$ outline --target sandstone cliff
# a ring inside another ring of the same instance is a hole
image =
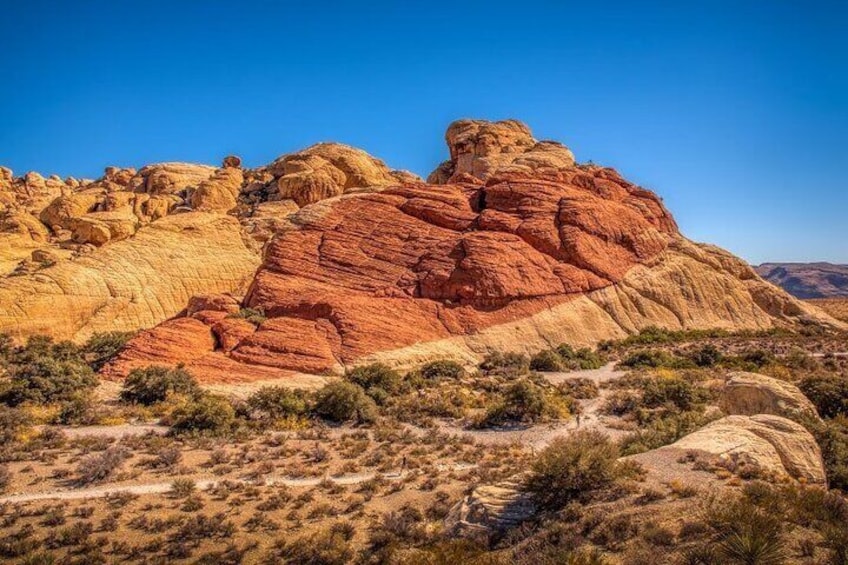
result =
[[[6,169],[0,177],[1,235],[10,243],[0,260],[8,274],[0,279],[0,329],[21,337],[45,331],[62,338],[82,339],[96,331],[160,326],[140,335],[107,372],[118,377],[137,365],[184,362],[204,380],[276,376],[287,370],[323,372],[377,360],[403,366],[445,356],[472,364],[492,348],[532,352],[562,342],[585,346],[654,325],[676,328],[765,328],[807,320],[836,325],[835,321],[764,282],[744,262],[719,249],[686,241],[658,196],[627,181],[611,168],[577,164],[571,151],[560,143],[535,140],[524,123],[462,120],[449,126],[446,137],[450,155],[424,182],[409,173],[394,171],[362,151],[338,144],[319,144],[256,169],[242,168],[239,158],[228,157],[219,168],[179,163],[152,165],[139,170],[110,168],[96,182],[14,176]],[[185,309],[192,295],[223,293],[238,297],[238,304],[221,305],[233,299],[206,300],[203,307]],[[255,325],[237,316],[238,307],[262,312],[267,319]],[[174,348],[176,335],[189,342]]]

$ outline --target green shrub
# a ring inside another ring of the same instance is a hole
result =
[[[89,395],[76,397],[64,403],[61,408],[58,418],[58,423],[66,425],[90,425],[96,423],[98,416],[96,406]]]
[[[800,389],[815,406],[820,416],[824,418],[831,418],[841,415],[848,415],[848,379],[843,376],[824,374],[822,375],[813,375],[803,378],[798,385]]]
[[[620,448],[623,455],[633,455],[668,445],[706,425],[711,419],[696,410],[677,413],[669,413],[649,421],[647,426],[625,436],[620,442]]]
[[[679,358],[672,354],[662,350],[642,350],[633,353],[626,357],[620,364],[622,367],[635,369],[646,368],[659,368],[663,367],[670,368],[682,368],[691,365],[690,361]]]
[[[564,381],[558,387],[564,395],[569,396],[575,399],[590,399],[597,398],[600,393],[598,385],[593,380],[586,378],[575,378]]]
[[[86,343],[83,347],[84,355],[88,363],[94,371],[98,371],[122,351],[126,344],[133,336],[134,332],[108,332],[94,334]]]
[[[387,400],[390,395],[395,394],[400,391],[403,386],[403,380],[400,374],[386,365],[379,363],[357,367],[345,374],[345,378],[352,383],[360,387],[379,404],[383,404]]]
[[[829,484],[833,488],[839,489],[848,492],[848,416],[840,415],[836,417],[821,423],[817,423],[812,426],[812,431],[821,449]]]
[[[293,417],[300,417],[308,414],[309,408],[306,396],[303,391],[274,386],[276,387],[263,387],[251,395],[247,400],[247,404],[253,411],[258,412],[263,419],[276,420]]]
[[[669,377],[654,377],[647,380],[643,385],[642,402],[647,408],[656,408],[668,404],[672,404],[678,409],[684,411],[692,410],[697,406],[702,404],[707,400],[705,391],[695,386],[690,382],[679,376]]]
[[[539,506],[544,509],[559,510],[573,500],[590,498],[594,492],[612,485],[620,475],[620,469],[618,461],[619,452],[615,445],[606,435],[594,430],[580,430],[567,437],[558,437],[543,451],[533,463],[526,485]]]
[[[479,423],[482,427],[501,425],[508,423],[534,423],[544,419],[554,419],[567,414],[568,398],[558,398],[559,392],[549,393],[542,387],[525,378],[523,378],[508,385],[503,391],[501,400],[495,402],[487,411]]]
[[[358,423],[370,423],[376,420],[378,412],[377,407],[373,399],[369,397],[361,387],[351,382],[343,381],[335,381],[326,385],[317,392],[314,410],[315,414],[322,418],[336,422],[354,421]]]
[[[535,371],[548,372],[556,372],[561,371],[565,368],[563,360],[557,352],[552,350],[543,350],[532,357],[530,361],[530,369]]]
[[[420,374],[424,379],[431,380],[438,380],[443,379],[458,380],[465,376],[466,372],[462,365],[454,361],[446,360],[438,360],[427,363],[420,368]]]
[[[194,397],[185,404],[175,408],[169,417],[171,428],[176,432],[195,432],[215,435],[227,433],[232,430],[236,422],[234,407],[225,399],[218,396],[205,394]]]
[[[689,353],[688,357],[697,367],[712,367],[718,365],[724,357],[717,347],[711,344],[707,344]]]
[[[22,410],[0,405],[0,453],[3,447],[7,447],[17,442],[19,437],[28,427],[31,423],[28,417]]]
[[[565,367],[571,370],[588,370],[601,368],[607,361],[606,357],[600,353],[587,348],[582,348],[575,351],[569,344],[561,344],[555,350],[562,360]]]
[[[12,476],[11,472],[9,470],[8,466],[4,465],[0,465],[0,493],[5,492],[11,482]]]
[[[480,365],[480,369],[485,373],[491,375],[499,375],[514,376],[526,374],[529,370],[529,360],[526,355],[518,353],[494,351],[485,356],[483,361]]]
[[[6,369],[9,379],[7,385],[0,393],[0,401],[10,406],[16,406],[26,402],[30,402],[39,404],[65,402],[91,391],[98,383],[96,376],[84,360],[81,349],[71,342],[54,343],[49,337],[36,336],[29,339],[25,347],[12,349],[6,353]]]
[[[200,390],[194,378],[180,366],[172,369],[160,366],[152,366],[132,370],[125,380],[121,393],[121,400],[128,403],[150,405],[164,401],[172,394],[180,394],[192,396],[199,394]]]

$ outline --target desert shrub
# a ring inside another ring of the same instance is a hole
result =
[[[171,495],[177,498],[186,498],[196,491],[196,485],[195,481],[189,478],[176,478],[171,485]]]
[[[231,314],[227,317],[244,319],[257,326],[261,325],[267,318],[263,309],[259,308],[255,308],[243,307],[236,313]]]
[[[607,398],[601,410],[606,414],[617,416],[623,416],[632,413],[638,409],[641,405],[642,400],[640,395],[631,391],[622,390],[612,392]]]
[[[251,409],[259,414],[262,419],[276,420],[295,417],[307,416],[309,408],[306,396],[303,391],[276,386],[274,387],[263,387],[251,395],[247,400],[247,404]]]
[[[668,352],[661,350],[641,350],[628,355],[625,359],[620,362],[620,366],[633,369],[648,368],[658,368],[662,367],[671,368],[684,368],[692,365],[691,361],[680,358]]]
[[[77,483],[81,485],[87,485],[93,483],[100,482],[106,479],[119,469],[129,456],[129,452],[124,448],[120,446],[113,446],[101,452],[89,455],[83,458],[77,466],[76,471]]]
[[[0,465],[0,493],[5,492],[11,482],[12,475],[7,465]]]
[[[234,428],[236,421],[234,408],[225,398],[208,394],[204,394],[195,397],[174,409],[168,418],[173,431],[178,433],[193,432],[213,435],[227,433]]]
[[[438,360],[424,364],[420,369],[420,374],[422,378],[433,381],[443,379],[457,380],[465,376],[466,372],[462,365],[454,361],[448,360]]]
[[[90,366],[94,371],[98,371],[116,356],[124,347],[129,340],[134,334],[131,332],[107,332],[105,333],[96,333],[89,339],[83,347],[84,356]]]
[[[767,365],[774,363],[776,360],[773,354],[767,351],[760,349],[756,349],[743,353],[740,357],[742,361],[753,365],[759,368],[761,368]]]
[[[589,498],[594,492],[609,486],[619,477],[618,449],[606,435],[594,430],[580,430],[568,437],[558,437],[542,452],[533,463],[526,485],[540,507],[552,510],[560,509],[573,500]]]
[[[562,360],[565,367],[572,370],[588,370],[601,368],[608,359],[598,351],[594,351],[588,348],[581,348],[577,350],[567,344],[560,344],[555,350]]]
[[[627,435],[620,440],[620,448],[623,455],[633,455],[668,445],[706,425],[712,419],[697,411],[685,411],[668,413],[648,421],[646,426],[634,432]]]
[[[783,523],[780,515],[762,508],[743,498],[734,501],[720,500],[710,506],[707,515],[707,521],[716,533],[718,539],[714,544],[722,563],[773,565],[784,563],[788,554],[787,545],[783,535]]]
[[[826,374],[805,376],[798,384],[799,388],[811,401],[816,407],[820,415],[824,418],[831,418],[841,415],[848,415],[848,377]]]
[[[502,398],[494,403],[486,412],[479,424],[483,426],[501,425],[507,423],[534,423],[546,418],[557,418],[567,413],[566,400],[553,398],[546,390],[528,379],[523,378],[507,386],[502,394]]]
[[[397,511],[393,511],[383,514],[379,521],[370,529],[368,543],[368,552],[373,555],[379,556],[381,562],[389,562],[392,550],[400,546],[408,547],[417,545],[427,539],[426,530],[424,526],[424,518],[421,512],[413,507],[405,506]]]
[[[197,395],[200,390],[194,378],[180,366],[173,368],[158,366],[151,366],[132,370],[124,381],[121,393],[121,400],[128,403],[150,405],[164,401],[172,394],[181,394],[190,396]]]
[[[717,347],[711,344],[707,344],[690,352],[687,356],[697,367],[712,367],[718,365],[724,357]]]
[[[552,350],[543,350],[532,357],[530,361],[530,369],[535,371],[552,372],[562,371],[565,368],[563,360],[557,352]]]
[[[519,353],[494,351],[486,355],[480,365],[480,369],[485,373],[491,375],[499,375],[514,376],[526,374],[529,370],[529,360],[527,356]]]
[[[848,416],[840,415],[834,418],[812,425],[812,431],[821,449],[826,472],[830,486],[848,492]]]
[[[17,442],[21,434],[27,429],[30,424],[30,419],[23,410],[0,405],[0,451],[4,447],[8,447]]]
[[[398,393],[403,386],[403,381],[401,375],[396,371],[384,364],[376,363],[355,368],[345,374],[345,378],[352,383],[362,388],[372,399],[379,404],[383,404],[388,398],[392,394]]]
[[[351,542],[354,533],[353,529],[344,524],[340,523],[288,543],[283,539],[277,541],[269,552],[264,556],[262,563],[269,565],[283,562],[293,565],[343,565],[352,562],[355,554]]]
[[[370,423],[376,420],[378,412],[377,407],[373,399],[369,397],[361,387],[351,382],[343,381],[335,381],[326,385],[317,392],[313,410],[319,417],[336,422],[354,421],[358,423]]]
[[[687,380],[678,375],[668,377],[658,376],[647,379],[643,384],[642,401],[643,405],[649,408],[655,408],[665,405],[670,404],[683,411],[691,410],[697,406],[703,404],[707,399],[705,391],[697,387]]]
[[[98,415],[96,407],[89,394],[84,396],[77,396],[64,403],[61,407],[58,417],[58,423],[66,425],[90,425],[95,423],[98,419]]]
[[[167,446],[158,450],[155,456],[149,463],[152,468],[163,469],[172,469],[180,463],[182,459],[182,452],[178,446]]]
[[[64,402],[90,391],[97,386],[97,379],[92,370],[86,363],[79,348],[71,342],[54,343],[51,339],[43,336],[37,336],[29,339],[25,347],[14,349],[6,355],[6,370],[9,378],[7,386],[0,393],[0,401],[10,406],[16,406],[26,402],[30,402],[39,404]]]
[[[597,398],[600,394],[598,385],[592,380],[585,378],[578,378],[565,381],[558,386],[562,393],[575,399],[590,399]]]
[[[820,364],[815,358],[802,349],[795,347],[789,352],[783,360],[783,363],[788,367],[795,370],[812,371],[819,369]]]

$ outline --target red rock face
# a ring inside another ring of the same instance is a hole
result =
[[[190,318],[172,320],[136,338],[110,370],[119,376],[134,366],[179,360],[208,368],[214,359],[224,359],[248,370],[294,370],[314,373],[336,369],[372,353],[474,332],[490,326],[525,317],[619,281],[629,269],[666,249],[667,236],[678,233],[675,223],[656,196],[627,182],[612,170],[595,167],[571,167],[565,170],[509,171],[490,176],[486,182],[466,175],[456,184],[410,184],[325,201],[306,208],[292,218],[294,227],[281,232],[269,245],[243,306],[263,310],[268,319],[257,328],[242,320],[235,321],[224,312],[195,311]],[[187,339],[187,333],[198,344],[177,346],[198,353],[190,360],[160,344],[166,339]],[[178,338],[169,334],[185,332]]]

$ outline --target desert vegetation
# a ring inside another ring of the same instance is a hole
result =
[[[146,367],[135,370],[118,386],[101,384],[94,371],[118,352],[126,336],[100,335],[81,346],[35,338],[20,346],[2,340],[3,377],[0,415],[0,555],[1,559],[28,563],[171,562],[212,563],[644,563],[844,563],[848,508],[843,491],[848,488],[848,419],[846,359],[837,354],[842,336],[784,333],[669,332],[653,329],[592,351],[561,346],[529,356],[495,350],[475,368],[440,359],[403,372],[381,364],[359,366],[315,389],[295,389],[281,384],[259,387],[239,396],[210,392],[183,367]],[[708,486],[655,477],[628,457],[670,444],[722,416],[716,396],[729,373],[750,369],[798,385],[823,418],[800,420],[821,445],[829,488],[761,476],[741,476],[710,467]],[[452,510],[476,488],[508,480],[520,485],[537,511],[507,531],[460,533],[448,527]],[[70,494],[64,499],[20,496],[55,491]],[[85,496],[107,486],[108,495]]]

